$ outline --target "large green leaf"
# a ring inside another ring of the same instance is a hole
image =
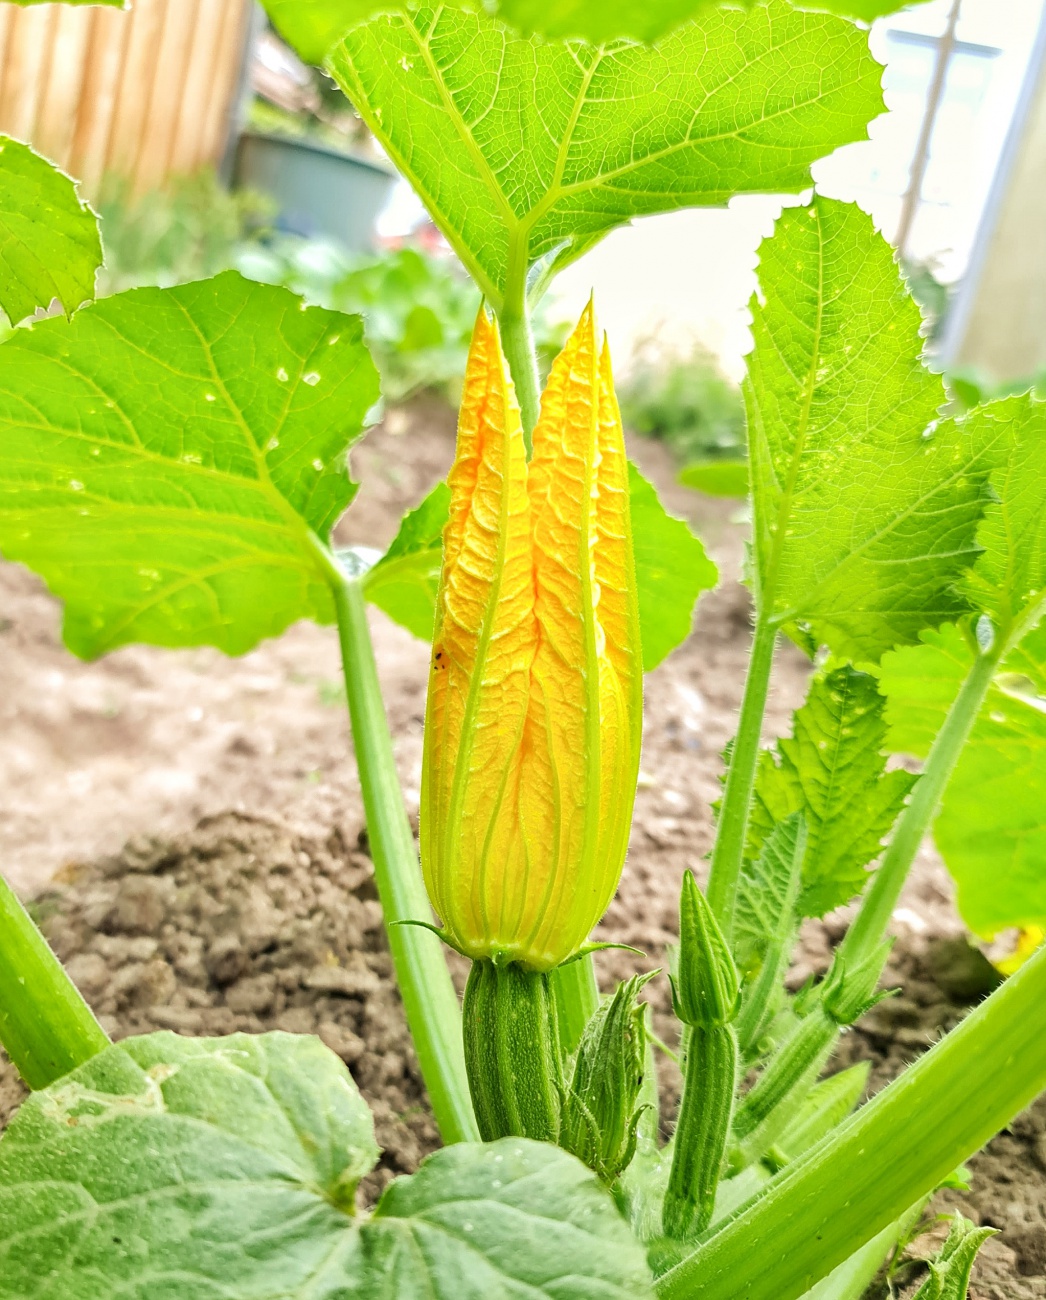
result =
[[[963,918],[975,932],[990,935],[1011,926],[1046,925],[1046,628],[1040,628],[1011,656],[994,682],[946,791],[934,828],[935,841],[958,887],[958,905]],[[973,646],[954,625],[923,633],[923,644],[883,656],[881,689],[889,698],[890,748],[924,758],[975,658]]]
[[[946,791],[934,828],[935,840],[958,886],[959,907],[972,929],[989,935],[1011,925],[1046,924],[1046,624],[1039,625],[1046,603],[1046,404],[1026,395],[978,407],[964,421],[971,430],[982,430],[1005,452],[991,476],[992,495],[976,537],[983,550],[965,586],[980,621],[986,614],[994,625],[994,636],[1004,638],[1005,654]],[[973,632],[952,625],[923,632],[922,644],[883,657],[880,688],[888,698],[889,746],[924,759],[978,652]]]
[[[449,515],[450,491],[445,483],[440,481],[416,509],[407,513],[389,550],[367,574],[364,580],[365,597],[418,638],[428,641],[432,638],[442,558],[442,534]]]
[[[644,669],[650,671],[690,634],[695,603],[702,592],[716,586],[718,570],[686,523],[667,513],[652,484],[630,463],[630,496]],[[416,509],[405,516],[397,536],[387,553],[367,574],[364,581],[365,596],[413,634],[425,640],[431,639],[442,556],[442,532],[448,517],[449,491],[441,482]]]
[[[749,826],[745,857],[754,861],[774,827],[800,811],[806,815],[807,841],[798,909],[800,916],[819,916],[849,901],[862,890],[868,878],[865,866],[881,853],[883,837],[888,834],[915,779],[904,771],[886,772],[883,752],[887,728],[882,715],[885,703],[872,676],[844,666],[813,680],[805,703],[794,715],[792,736],[779,741],[775,750],[761,753]]]
[[[103,260],[97,220],[90,208],[78,198],[73,181],[24,144],[0,134],[0,306],[14,324],[58,298],[67,314],[94,296],[95,273]]]
[[[621,43],[606,47],[521,38],[493,18],[448,6],[383,16],[352,29],[329,57],[332,71],[400,170],[409,179],[491,303],[499,310],[507,297],[518,306],[526,283],[535,294],[560,270],[614,228],[644,214],[726,202],[737,193],[798,190],[809,183],[809,165],[839,145],[864,136],[867,122],[881,111],[880,68],[868,53],[866,35],[832,15],[800,13],[783,0],[750,10],[712,9],[653,48]]]
[[[921,317],[899,276],[890,247],[858,207],[818,197],[808,207],[786,209],[760,253],[760,296],[752,301],[754,345],[745,386],[755,524],[754,581],[758,603],[773,622],[857,661],[876,661],[884,650],[915,639],[922,628],[953,618],[968,606],[954,586],[976,555],[975,532],[982,508],[989,451],[1005,440],[1001,430],[934,420],[945,396],[942,383],[919,363]]]
[[[630,503],[644,670],[649,672],[690,635],[692,629],[694,608],[700,593],[717,585],[718,570],[686,523],[667,513],[651,483],[630,463],[629,467]]]
[[[640,6],[632,0],[506,0],[483,5],[465,0],[450,0],[449,8],[485,9],[525,33],[535,32],[550,38],[580,38],[597,45],[620,38],[651,42],[727,0],[650,0]],[[320,63],[337,40],[353,26],[380,13],[408,10],[414,6],[394,0],[264,0],[264,6],[278,30],[308,62]],[[810,0],[797,7],[869,21],[905,7],[910,0]]]
[[[594,1175],[559,1149],[521,1140],[452,1147],[430,1159],[414,1177],[392,1183],[369,1222],[354,1218],[354,1188],[378,1157],[370,1116],[343,1064],[316,1040],[279,1034],[198,1041],[157,1033],[115,1046],[26,1103],[0,1142],[0,1299],[7,1300],[109,1300],[114,1294],[132,1300],[348,1300],[473,1300],[527,1296],[543,1300],[650,1297],[650,1280],[641,1249]]]
[[[52,319],[15,333],[0,350],[0,550],[37,571],[66,603],[65,638],[72,651],[89,658],[135,640],[170,646],[211,644],[235,655],[305,617],[331,622],[333,606],[318,547],[355,492],[344,459],[378,393],[376,372],[363,345],[361,319],[305,306],[284,289],[250,283],[233,273],[168,290],[140,289],[100,301],[68,321]]]

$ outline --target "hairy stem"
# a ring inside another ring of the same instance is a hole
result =
[[[324,547],[336,606],[347,697],[375,875],[397,979],[422,1073],[439,1129],[446,1143],[478,1140],[479,1134],[471,1102],[463,1055],[460,1008],[438,938],[429,931],[397,922],[431,919],[431,912],[402,795],[367,622],[365,602],[359,582],[346,580]]]
[[[892,914],[917,851],[934,818],[943,794],[983,703],[1004,647],[1001,643],[998,648],[979,655],[953,704],[928,756],[924,769],[897,823],[891,840],[866,892],[859,912],[840,947],[841,956],[851,965],[859,964],[883,941]]]
[[[0,1041],[27,1085],[34,1090],[43,1089],[103,1051],[111,1043],[73,983],[7,882],[0,876]]]
[[[655,1288],[660,1300],[738,1300],[796,1300],[943,1180],[1046,1089],[1046,949],[1042,950],[985,1001],[958,1027],[826,1139],[789,1166],[686,1259],[660,1278]]]
[[[761,616],[756,625],[740,713],[717,828],[706,895],[725,937],[729,940],[732,934],[735,906],[757,764],[762,724],[768,692],[776,640],[776,628]]]

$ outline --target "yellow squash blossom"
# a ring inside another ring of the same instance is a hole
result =
[[[449,941],[474,960],[496,957],[538,971],[549,970],[579,952],[616,890],[629,837],[641,741],[642,667],[630,525],[627,462],[606,344],[598,343],[591,305],[551,370],[528,466],[518,406],[495,323],[481,310],[471,345],[459,425],[430,674],[422,780],[421,845],[426,884]]]

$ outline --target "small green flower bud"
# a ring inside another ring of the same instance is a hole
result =
[[[639,1102],[646,1061],[645,1005],[635,1003],[638,993],[651,976],[634,976],[601,1005],[587,1026],[578,1049],[572,1080],[565,1099],[559,1144],[576,1155],[608,1184],[612,1184],[629,1164],[635,1151],[637,1126],[644,1108]]]
[[[730,950],[717,922],[692,873],[688,871],[684,874],[680,905],[680,938],[677,973],[672,982],[674,1012],[683,1023],[707,1029],[721,1027],[732,1022],[738,1013],[740,1000],[740,981]]]
[[[859,964],[850,968],[838,953],[823,985],[822,1002],[826,1012],[840,1027],[851,1025],[880,1001],[890,994],[876,992],[892,943],[888,939]]]

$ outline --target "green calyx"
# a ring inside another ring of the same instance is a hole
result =
[[[637,1126],[645,1108],[640,1099],[646,1064],[645,1006],[637,1003],[637,995],[652,976],[636,976],[619,986],[613,996],[605,999],[587,1026],[578,1048],[571,1081],[564,1100],[560,1145],[579,1157],[610,1186],[631,1162],[636,1147]]]
[[[709,905],[702,894],[692,873],[688,871],[684,874],[680,905],[680,939],[678,953],[678,970],[672,981],[673,1003],[676,1015],[684,1024],[710,1029],[730,1024],[737,1016],[740,1000],[740,980],[729,946]]]
[[[482,1140],[488,1142],[512,1136],[556,1143],[559,1139],[564,1088],[558,1046],[554,1005],[548,973],[529,971],[516,963],[497,964],[490,959],[473,962],[463,999],[463,1040],[469,1085]]]

